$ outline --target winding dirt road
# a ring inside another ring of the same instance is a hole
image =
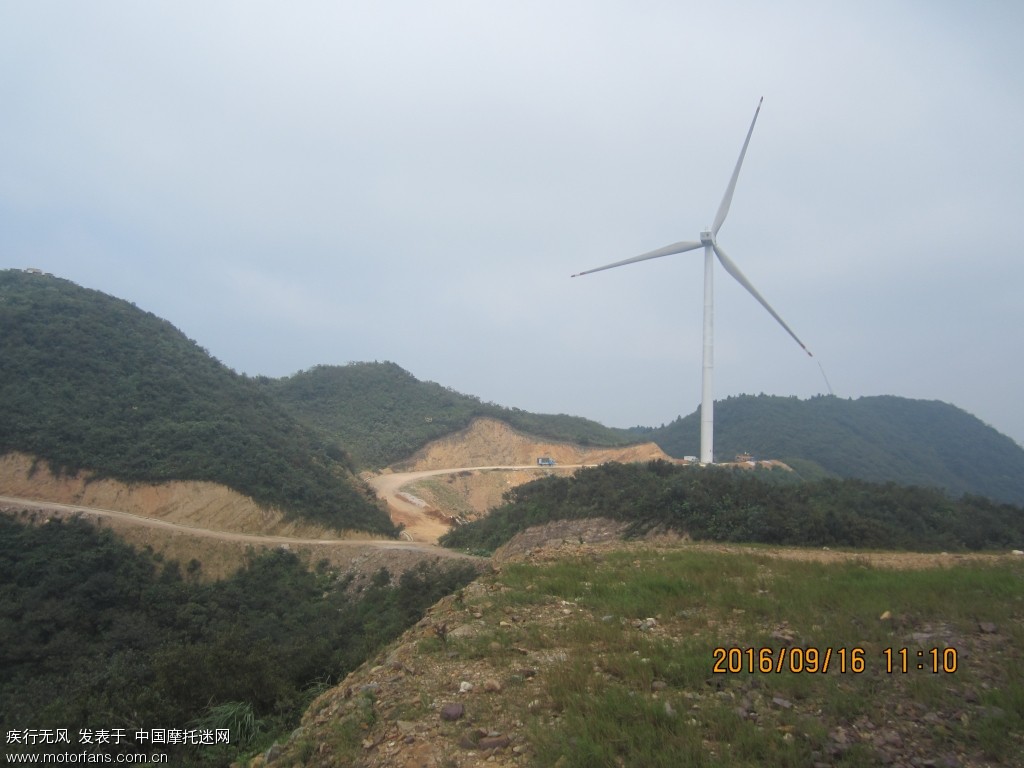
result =
[[[491,466],[436,469],[404,473],[387,473],[370,478],[368,482],[389,506],[396,521],[406,524],[406,532],[401,541],[364,535],[348,538],[309,538],[245,533],[207,528],[199,525],[169,521],[113,509],[71,504],[13,496],[0,495],[0,505],[39,510],[50,510],[63,514],[75,514],[114,519],[138,526],[175,532],[215,540],[257,545],[315,545],[337,547],[372,547],[384,550],[398,550],[433,553],[438,555],[460,557],[461,554],[436,546],[437,538],[448,530],[447,524],[427,514],[425,509],[403,498],[401,487],[428,476],[487,470],[541,470],[550,468],[528,465],[524,466]]]
[[[200,548],[209,553],[209,547],[220,541],[236,545],[302,547],[334,560],[338,557],[376,560],[367,552],[404,552],[406,557],[431,556],[449,558],[465,558],[469,556],[436,545],[438,538],[449,530],[450,524],[435,510],[408,500],[416,498],[402,492],[404,486],[429,476],[493,470],[538,471],[551,468],[532,465],[489,465],[425,470],[403,473],[386,473],[369,478],[368,482],[380,498],[386,502],[393,521],[404,526],[402,539],[396,540],[359,534],[344,538],[307,537],[250,533],[206,527],[202,523],[167,520],[105,507],[76,504],[18,496],[0,495],[0,506],[18,509],[35,510],[60,516],[79,515],[108,520],[113,524],[139,531],[148,529],[182,537],[173,556],[191,556],[193,550]],[[188,537],[210,543],[187,545]],[[563,465],[559,469],[576,468]]]
[[[264,545],[316,545],[360,547],[371,546],[383,549],[429,552],[439,554],[457,554],[428,543],[375,538],[323,539],[250,534],[212,529],[157,519],[115,510],[6,496],[0,496],[0,504],[27,509],[50,510],[59,512],[117,519],[141,526],[177,532],[215,540]]]
[[[435,543],[450,527],[449,523],[430,514],[428,510],[412,501],[400,489],[425,477],[455,474],[466,472],[496,471],[551,471],[553,466],[532,465],[493,465],[423,470],[400,473],[385,473],[368,478],[367,482],[388,505],[393,522],[404,525],[403,538],[409,541]],[[577,469],[586,465],[558,465],[557,469]]]

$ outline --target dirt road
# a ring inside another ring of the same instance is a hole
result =
[[[436,540],[448,530],[449,524],[429,510],[410,501],[400,492],[403,486],[427,476],[496,469],[515,470],[542,470],[550,467],[527,466],[494,466],[435,469],[404,473],[381,474],[370,479],[369,483],[388,504],[395,522],[406,525],[402,541],[366,536],[343,538],[322,538],[246,533],[209,528],[199,524],[161,519],[114,509],[13,496],[0,495],[0,505],[38,510],[51,510],[61,515],[78,514],[120,521],[132,525],[221,541],[257,545],[311,545],[335,547],[371,547],[383,550],[400,550],[436,554],[442,556],[461,556],[436,545]]]
[[[59,503],[7,496],[0,496],[0,505],[29,509],[50,510],[66,514],[76,514],[117,519],[141,526],[187,534],[199,537],[238,543],[260,545],[317,545],[339,547],[363,547],[370,546],[382,549],[427,552],[439,555],[459,555],[429,543],[383,539],[363,538],[337,539],[307,538],[250,534],[209,529],[198,526],[146,517],[116,510]]]
[[[449,530],[449,524],[435,513],[409,500],[409,496],[401,491],[403,487],[422,478],[430,476],[489,470],[549,470],[553,468],[534,465],[501,466],[494,465],[425,470],[403,473],[388,473],[371,477],[368,481],[379,497],[388,503],[393,521],[406,527],[401,541],[366,536],[347,538],[315,538],[244,533],[212,529],[200,525],[164,520],[107,508],[69,504],[21,497],[0,495],[0,504],[38,510],[52,510],[65,514],[80,514],[113,519],[139,526],[186,534],[215,540],[257,545],[322,545],[334,547],[358,547],[371,546],[380,549],[414,551],[449,556],[460,556],[436,545],[437,539]],[[583,465],[569,465],[558,469],[574,469]]]

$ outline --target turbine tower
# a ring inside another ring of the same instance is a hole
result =
[[[713,444],[713,270],[713,254],[717,256],[724,269],[746,289],[775,319],[809,356],[814,356],[743,274],[718,243],[716,237],[728,213],[746,151],[763,101],[763,96],[757,107],[737,162],[713,223],[709,229],[700,233],[700,241],[681,241],[638,256],[572,275],[576,277],[646,260],[704,248],[703,374],[702,379],[700,457],[701,464],[712,464],[714,459]]]

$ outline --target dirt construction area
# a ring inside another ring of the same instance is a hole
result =
[[[414,541],[435,542],[456,522],[476,519],[501,503],[504,493],[518,485],[548,474],[569,474],[582,467],[614,461],[626,463],[658,459],[674,461],[653,442],[618,448],[589,449],[574,444],[545,441],[518,432],[502,422],[490,419],[477,419],[467,429],[428,444],[410,459],[380,473],[364,476],[387,503],[394,523],[405,525],[405,537]],[[541,466],[536,462],[542,457],[554,460],[554,466]]]

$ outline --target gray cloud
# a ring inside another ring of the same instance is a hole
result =
[[[890,394],[952,401],[1024,443],[1024,360],[1016,334],[1024,327],[1022,245],[1024,99],[1017,83],[1023,64],[1015,36],[1024,19],[1017,3],[907,3],[725,3],[695,7],[667,2],[381,3],[11,3],[0,7],[0,168],[0,267],[36,266],[129,300],[170,320],[237,371],[278,376],[320,363],[390,358],[419,376],[511,406],[586,415],[612,425],[661,424],[698,406],[700,379],[701,256],[693,252],[570,281],[567,275],[696,235],[713,217],[759,96],[766,98],[721,241],[744,272],[822,361],[839,396]],[[825,390],[819,369],[721,269],[716,274],[716,395],[766,392],[808,396]]]

